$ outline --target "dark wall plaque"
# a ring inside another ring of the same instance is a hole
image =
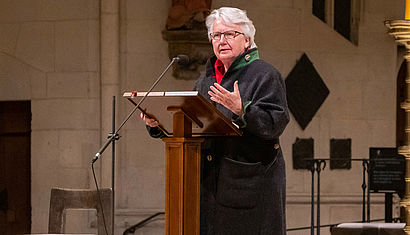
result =
[[[404,193],[405,185],[405,158],[397,153],[397,148],[370,148],[369,155],[370,160],[369,177],[369,185],[370,189],[374,192],[387,191],[392,191],[396,192],[400,194]]]
[[[311,168],[312,162],[308,159],[313,159],[314,151],[314,139],[312,138],[306,139],[296,138],[295,144],[294,142],[292,146],[293,164],[293,169],[305,169],[310,170]]]
[[[330,142],[330,169],[351,169],[351,140],[350,138],[348,139],[331,139]]]

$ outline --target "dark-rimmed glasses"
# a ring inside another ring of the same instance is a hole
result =
[[[228,31],[224,32],[218,32],[210,33],[210,37],[214,40],[220,40],[222,36],[223,34],[225,38],[226,39],[232,39],[238,36],[239,35],[244,35],[244,33],[236,31]]]

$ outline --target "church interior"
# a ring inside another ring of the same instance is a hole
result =
[[[410,154],[409,103],[408,72],[410,24],[410,0],[254,0],[149,0],[0,0],[0,235],[61,233],[49,231],[54,218],[52,204],[78,199],[58,195],[58,189],[93,191],[97,180],[105,210],[105,222],[108,234],[165,234],[167,167],[165,143],[148,135],[139,111],[133,113],[118,133],[114,132],[136,106],[123,95],[127,92],[147,91],[175,56],[182,54],[189,56],[189,65],[181,67],[174,64],[152,91],[192,91],[196,79],[204,69],[206,60],[212,55],[212,47],[208,39],[204,19],[210,10],[226,6],[244,9],[256,27],[255,41],[261,58],[276,67],[285,81],[291,120],[279,139],[286,164],[286,226],[288,235],[338,235],[336,227],[341,224],[374,224],[382,227],[387,224],[400,232],[375,234],[410,234],[410,223],[407,206],[410,201],[410,186],[407,182],[407,158]],[[64,213],[64,234],[104,234],[101,211],[95,208],[67,209]],[[101,156],[94,157],[110,139]],[[388,159],[378,165],[375,158]]]

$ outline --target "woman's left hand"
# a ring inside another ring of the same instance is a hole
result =
[[[212,90],[207,92],[211,97],[210,99],[224,106],[228,109],[230,110],[237,115],[241,115],[243,113],[241,97],[239,91],[238,85],[238,81],[235,81],[234,86],[234,91],[230,92],[223,87],[217,83],[213,83],[215,84],[209,88]]]

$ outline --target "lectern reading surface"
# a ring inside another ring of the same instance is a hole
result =
[[[154,118],[159,121],[159,126],[167,136],[173,136],[173,114],[177,111],[182,111],[192,121],[192,136],[236,136],[241,135],[241,132],[238,128],[210,103],[196,91],[186,91],[182,92],[151,92],[141,104],[139,110],[150,117]],[[137,92],[136,94],[132,92],[125,92],[123,96],[136,105],[135,100],[144,96],[147,92]]]

